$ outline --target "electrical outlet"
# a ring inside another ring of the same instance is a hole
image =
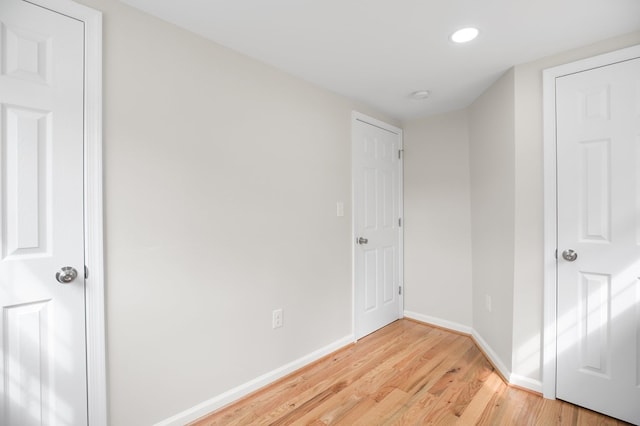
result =
[[[491,312],[492,310],[492,300],[491,296],[487,294],[486,296],[485,294],[485,306],[487,310],[487,311]]]
[[[283,310],[281,309],[277,309],[272,311],[272,328],[278,328],[283,326]]]

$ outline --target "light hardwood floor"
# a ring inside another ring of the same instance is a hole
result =
[[[546,400],[536,394],[507,386],[469,337],[408,320],[399,320],[345,348],[322,359],[239,401],[193,423],[198,426],[221,425],[415,425],[419,424],[496,425],[625,425],[625,423],[565,402]]]

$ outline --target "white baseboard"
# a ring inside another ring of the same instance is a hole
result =
[[[502,376],[511,384],[511,379],[512,373],[506,366],[502,360],[476,330],[474,328],[472,336],[478,345],[489,359],[493,365],[497,368]]]
[[[535,392],[542,393],[543,388],[542,387],[542,382],[539,380],[532,379],[528,377],[519,375],[512,372],[510,379],[510,383],[513,385],[528,389]]]
[[[302,357],[276,369],[262,375],[252,380],[227,391],[173,416],[165,420],[158,422],[153,426],[182,426],[203,416],[225,406],[303,367],[329,354],[354,342],[354,335],[348,335],[328,345]]]
[[[507,380],[509,384],[517,386],[536,392],[542,393],[542,381],[533,379],[527,377],[512,373],[501,359],[476,330],[471,327],[450,321],[409,311],[404,312],[405,317],[429,324],[469,335],[474,339],[476,343],[482,350],[502,376]]]
[[[301,368],[341,348],[353,343],[355,339],[353,335],[348,335],[328,345],[285,365],[225,392],[171,417],[155,424],[154,426],[181,426],[225,406]],[[542,392],[542,385],[541,381],[511,373],[502,360],[480,335],[471,327],[454,322],[409,311],[404,311],[404,316],[408,318],[471,336],[504,378],[511,384],[536,392]]]
[[[450,330],[470,335],[472,334],[473,330],[471,327],[454,322],[450,321],[405,310],[403,315],[407,318],[413,319],[422,322],[440,327]]]

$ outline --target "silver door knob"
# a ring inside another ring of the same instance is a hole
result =
[[[566,250],[565,249],[562,253],[562,256],[564,260],[571,262],[575,261],[577,259],[578,255],[574,250],[570,249]]]
[[[366,244],[368,243],[368,239],[361,237],[359,237],[357,241],[357,243],[361,245]]]
[[[56,280],[62,284],[66,284],[70,283],[76,279],[78,275],[78,273],[76,269],[72,267],[66,266],[67,267],[62,267],[60,271],[56,273]]]

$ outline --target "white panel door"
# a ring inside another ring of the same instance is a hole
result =
[[[84,293],[83,200],[83,23],[21,0],[0,0],[0,7],[0,256],[0,372],[0,424],[5,425],[86,425],[87,417]],[[57,281],[56,274],[63,266],[78,270],[78,277],[65,285]]]
[[[635,424],[640,423],[640,60],[636,59],[558,78],[556,84],[558,192],[558,265],[557,397]]]
[[[402,138],[399,130],[381,123],[373,125],[359,119],[354,119],[353,126],[354,217],[355,247],[354,261],[355,277],[355,330],[356,338],[362,337],[400,318],[400,248],[401,230],[399,225],[401,194],[401,162],[399,151],[402,147]]]

